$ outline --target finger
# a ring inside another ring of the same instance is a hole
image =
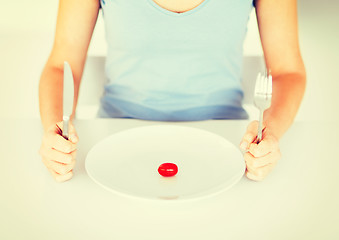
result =
[[[263,139],[259,144],[255,143],[251,143],[249,146],[249,152],[255,157],[262,157],[268,154],[269,153],[274,152],[279,150],[279,143],[273,136],[269,135],[264,138]]]
[[[75,162],[75,161],[71,164],[64,164],[53,161],[49,161],[49,168],[53,169],[55,172],[61,175],[64,175],[68,173],[74,168]]]
[[[249,146],[249,144],[253,142],[256,138],[257,137],[258,125],[258,121],[252,121],[248,126],[245,134],[244,135],[240,144],[240,148],[243,150],[247,150]]]
[[[61,152],[66,153],[70,153],[76,150],[76,144],[69,141],[62,137],[61,135],[53,133],[54,134],[48,134],[45,138],[43,142],[44,142],[45,146],[50,147],[48,148],[53,148]]]
[[[56,162],[52,160],[44,158],[43,163],[44,161],[44,163],[48,169],[51,169],[57,173],[61,175],[64,175],[71,171],[74,167],[75,165],[75,160],[71,161],[73,162],[69,164],[64,164]]]
[[[73,143],[77,143],[79,140],[77,133],[73,124],[70,121],[69,126],[69,140]],[[57,126],[61,129],[62,132],[63,126],[63,122],[59,122],[58,124],[57,122]]]
[[[276,162],[281,158],[281,153],[279,149],[278,151],[271,153],[259,158],[255,158],[250,152],[245,153],[244,155],[244,159],[246,163],[247,166],[253,168],[257,168],[265,166],[271,163],[275,163]]]
[[[72,134],[76,136],[74,141],[74,137],[73,136],[73,141],[69,141],[65,139],[62,135],[63,122],[59,122],[49,128],[43,138],[43,142],[44,146],[51,148],[53,148],[57,150],[65,153],[69,153],[75,150],[76,146],[77,136],[73,125],[71,123],[72,133]]]
[[[77,150],[72,151],[74,152],[68,153],[63,153],[58,151],[54,149],[50,149],[55,152],[56,157],[51,156],[49,159],[54,160],[52,161],[58,162],[64,164],[71,164],[76,160]],[[65,158],[67,162],[64,162]]]
[[[57,173],[53,170],[52,169],[48,169],[48,170],[56,181],[59,182],[63,182],[68,180],[72,178],[73,176],[73,172],[71,171],[68,173],[64,175],[61,175]]]
[[[276,164],[276,161],[275,163],[271,163],[263,167],[255,168],[247,167],[246,174],[246,175],[249,179],[257,181],[261,181],[272,171]]]
[[[77,143],[79,140],[77,133],[73,125],[74,124],[70,124],[69,139],[72,143]]]
[[[48,148],[43,146],[42,148],[41,146],[40,152],[39,152],[41,156],[54,161],[65,164],[69,164],[73,161],[72,160],[76,158],[76,156],[77,150],[74,151],[70,153],[64,153],[51,148]]]
[[[256,181],[262,181],[264,178],[257,177],[257,176],[253,174],[248,171],[247,171],[245,175],[251,180]]]

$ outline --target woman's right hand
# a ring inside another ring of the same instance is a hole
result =
[[[41,146],[39,152],[42,158],[42,161],[45,165],[53,177],[57,182],[63,182],[68,180],[72,178],[73,174],[72,169],[74,168],[77,149],[77,145],[78,139],[74,126],[70,122],[69,133],[69,140],[66,140],[62,135],[62,122],[60,122],[54,125],[53,125],[44,133]]]

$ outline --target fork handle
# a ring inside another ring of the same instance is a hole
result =
[[[258,144],[262,139],[262,133],[263,117],[263,111],[261,110],[260,109],[259,118],[258,133],[256,143]]]

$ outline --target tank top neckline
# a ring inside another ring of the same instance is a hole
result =
[[[170,15],[176,17],[182,17],[190,15],[195,13],[203,8],[210,0],[205,0],[197,6],[194,8],[190,10],[180,13],[174,12],[166,9],[160,6],[155,2],[152,0],[147,0],[150,5],[151,5],[157,10],[165,14]]]

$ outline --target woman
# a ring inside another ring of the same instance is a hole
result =
[[[71,125],[71,133],[68,142],[59,133],[57,124],[61,127],[62,111],[63,61],[68,61],[72,67],[75,84],[75,100],[77,100],[81,78],[88,48],[99,10],[102,8],[106,26],[106,35],[108,47],[106,73],[110,83],[106,86],[99,113],[100,117],[116,117],[171,121],[218,119],[242,119],[247,117],[246,112],[241,108],[242,93],[240,85],[242,58],[242,47],[250,11],[255,7],[265,60],[273,78],[273,95],[271,107],[264,112],[264,123],[263,138],[259,144],[254,143],[258,127],[257,120],[250,123],[240,145],[243,150],[247,150],[244,156],[247,165],[246,176],[255,181],[263,180],[274,167],[281,156],[279,148],[279,140],[291,125],[301,102],[306,82],[305,71],[299,48],[297,25],[297,0],[274,1],[266,0],[177,0],[85,0],[60,0],[54,45],[41,77],[39,89],[41,118],[44,129],[44,134],[40,151],[43,162],[57,181],[65,181],[71,178],[75,162],[76,147],[78,140],[75,129]]]

